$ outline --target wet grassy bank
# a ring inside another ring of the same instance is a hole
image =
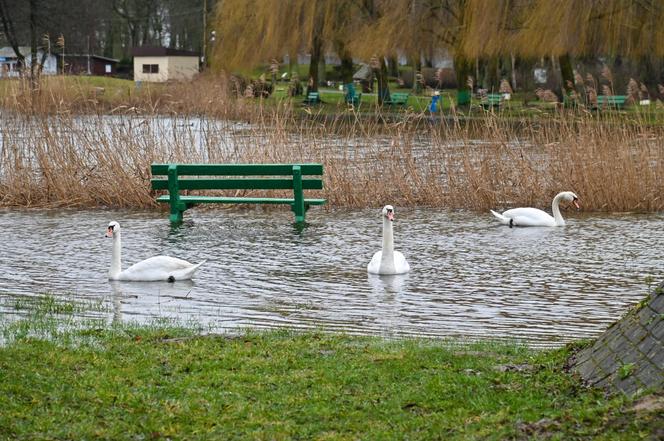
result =
[[[634,398],[607,395],[601,390],[587,389],[564,370],[571,348],[541,351],[514,344],[490,342],[472,343],[419,339],[396,340],[310,332],[298,333],[289,331],[247,332],[237,335],[200,335],[200,329],[163,323],[145,326],[123,325],[105,326],[102,319],[79,326],[62,326],[62,320],[82,306],[45,297],[30,306],[18,305],[18,309],[32,312],[13,322],[2,321],[4,344],[0,349],[0,438],[5,439],[441,439],[453,440],[482,439],[654,439],[664,432],[660,396],[643,394]]]

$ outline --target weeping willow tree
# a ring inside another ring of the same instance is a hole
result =
[[[512,52],[524,57],[534,57],[551,56],[556,57],[560,65],[562,81],[560,95],[569,94],[574,90],[573,58],[592,55],[623,56],[640,60],[664,56],[664,2],[660,0],[494,0],[491,8],[487,8],[485,0],[468,0],[466,16],[466,34],[464,38],[464,52],[473,56],[497,56]]]
[[[252,66],[273,58],[279,59],[287,53],[291,60],[297,59],[297,53],[308,52],[311,56],[309,70],[308,92],[317,90],[319,79],[319,63],[326,51],[334,51],[340,57],[342,64],[342,75],[344,82],[352,82],[353,67],[351,53],[349,47],[349,38],[354,34],[364,3],[351,0],[223,0],[217,9],[215,20],[219,41],[212,53],[212,67],[218,69],[234,69]]]
[[[377,19],[367,24],[361,33],[364,38],[354,40],[353,49],[361,56],[366,57],[376,53],[387,56],[396,56],[404,54],[411,60],[417,70],[421,58],[426,57],[441,49],[446,49],[453,54],[455,71],[457,76],[457,103],[463,105],[470,103],[470,93],[468,85],[468,79],[472,69],[472,64],[463,50],[463,44],[465,25],[466,0],[384,0],[377,2],[380,12]]]
[[[213,25],[215,29],[218,40],[211,52],[211,66],[216,69],[235,69],[249,67],[286,53],[295,55],[309,35],[303,34],[309,20],[301,16],[304,0],[225,0],[218,4]]]

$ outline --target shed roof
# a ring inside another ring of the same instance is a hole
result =
[[[143,47],[139,47],[133,48],[132,53],[133,56],[183,56],[199,57],[198,53],[191,51],[181,50],[162,47],[149,47],[145,46]]]
[[[111,58],[98,55],[96,55],[90,54],[89,57],[92,58],[105,61],[114,63],[118,63],[120,61],[117,59]],[[86,54],[65,54],[65,58],[86,58],[89,56]]]
[[[372,70],[368,64],[361,64],[360,68],[357,70],[353,76],[354,81],[355,80],[366,80],[370,79],[373,73]]]
[[[17,57],[16,53],[15,53],[13,48],[10,46],[6,46],[8,47],[4,47],[0,48],[0,57],[15,58]],[[27,57],[31,54],[31,47],[29,46],[19,46],[19,50],[23,55]],[[37,51],[42,53],[41,49]]]

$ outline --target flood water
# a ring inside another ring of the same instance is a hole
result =
[[[641,215],[565,213],[567,227],[511,229],[497,224],[490,214],[396,207],[395,232],[396,249],[404,252],[412,271],[404,276],[380,277],[367,275],[366,266],[374,252],[380,250],[382,227],[379,206],[364,210],[329,210],[314,206],[307,215],[309,226],[301,231],[294,227],[288,209],[194,209],[186,212],[184,225],[171,229],[165,211],[0,211],[0,313],[11,319],[22,313],[11,306],[16,298],[50,293],[71,300],[102,300],[109,305],[108,322],[149,322],[156,318],[176,318],[183,321],[194,321],[215,333],[245,328],[308,328],[387,336],[427,336],[439,338],[504,338],[520,340],[534,346],[556,346],[572,340],[596,336],[646,294],[648,276],[659,282],[664,274],[664,214]],[[111,254],[111,240],[103,237],[109,220],[118,220],[122,226],[123,268],[152,255],[166,254],[195,262],[207,259],[192,282],[160,283],[108,282],[107,275]]]

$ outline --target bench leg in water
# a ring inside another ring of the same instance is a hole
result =
[[[292,208],[293,213],[294,211],[295,217],[295,222],[304,224],[305,220],[305,211],[306,211],[303,207],[300,211],[296,205],[292,206]]]
[[[295,223],[304,223],[305,219],[305,209],[303,189],[302,181],[301,166],[293,166],[293,180],[294,202],[292,208],[295,214]]]
[[[171,223],[176,224],[182,223],[183,219],[183,211],[182,211],[175,209],[176,210],[171,210],[169,218]]]

